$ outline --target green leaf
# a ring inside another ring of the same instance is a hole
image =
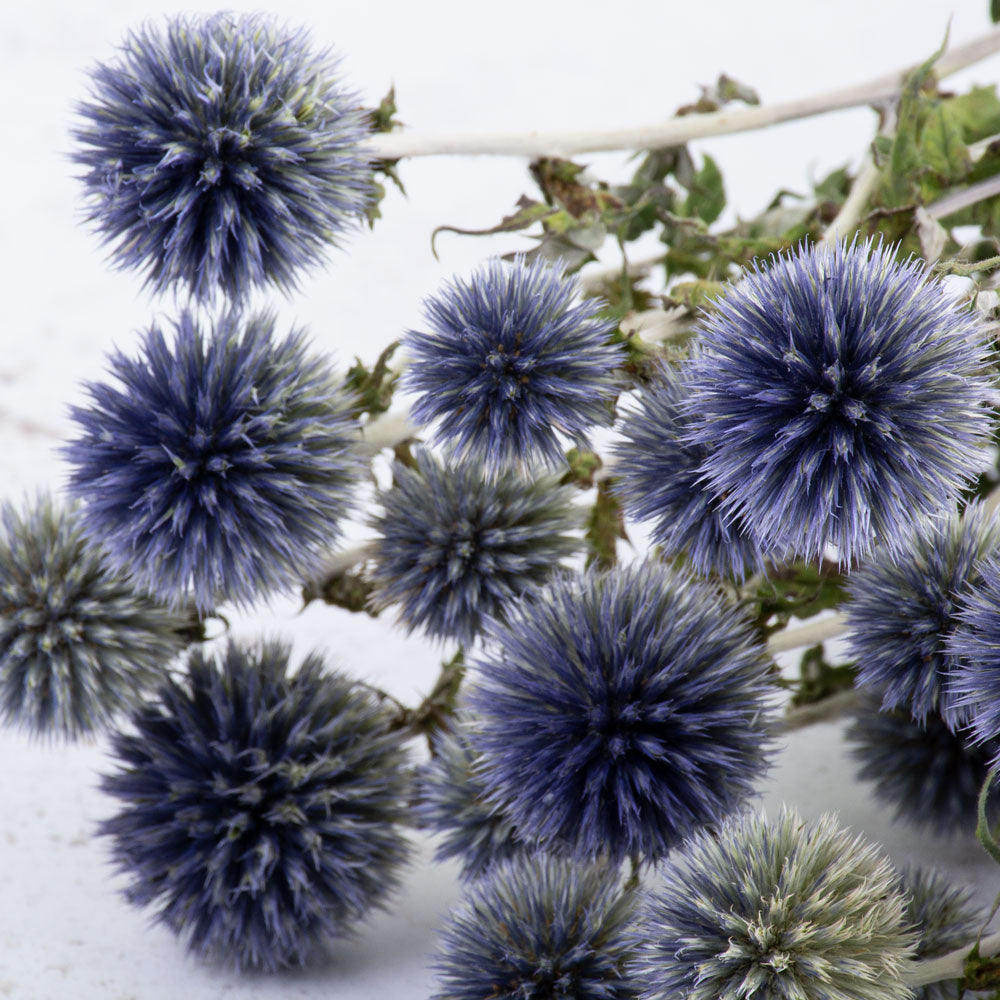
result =
[[[997,96],[995,85],[974,87],[967,93],[947,98],[945,103],[962,130],[965,143],[972,143],[996,134],[1000,131],[1000,100]]]
[[[718,218],[726,204],[722,175],[713,159],[706,153],[702,168],[696,175],[689,189],[689,195],[684,206],[684,214],[690,217],[698,217],[709,225]]]
[[[438,234],[442,232],[450,232],[462,235],[493,235],[498,233],[519,231],[529,227],[535,223],[560,213],[560,209],[555,209],[543,203],[535,201],[523,195],[517,202],[517,211],[503,218],[496,226],[480,229],[467,229],[444,225],[436,227],[431,236],[431,250],[436,258],[435,242]]]
[[[929,169],[946,181],[960,180],[967,174],[970,164],[970,160],[959,118],[947,102],[936,102],[927,109],[920,144],[924,162]]]
[[[1000,0],[990,0],[990,17],[992,22],[996,23],[1000,22]]]

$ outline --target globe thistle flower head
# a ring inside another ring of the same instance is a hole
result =
[[[956,712],[961,713],[968,722],[973,738],[988,749],[991,769],[1000,766],[1000,557],[994,553],[985,558],[980,567],[979,578],[963,596],[958,614],[958,623],[947,644],[947,651],[958,663],[957,669],[949,676],[948,693]]]
[[[916,826],[929,828],[939,835],[967,833],[975,829],[980,791],[989,771],[989,759],[999,747],[981,747],[970,744],[969,733],[955,732],[937,711],[933,711],[918,720],[903,709],[879,709],[879,694],[866,693],[861,699],[853,721],[846,734],[854,758],[859,764],[858,777],[873,783],[874,793],[880,801],[895,808],[897,818]],[[1000,817],[1000,798],[994,794],[990,810]]]
[[[144,690],[160,681],[170,660],[183,646],[182,632],[188,622],[137,591],[128,579],[110,569],[102,551],[84,540],[78,507],[61,503],[44,493],[25,501],[22,511],[7,501],[0,508],[0,716],[36,735],[76,738],[105,726],[118,713],[134,706]]]
[[[234,311],[222,315],[206,335],[194,314],[185,310],[175,324],[172,344],[156,324],[143,337],[139,357],[131,359],[119,352],[111,356],[111,373],[117,383],[89,383],[90,405],[71,410],[80,434],[64,451],[72,467],[70,490],[85,503],[84,520],[88,534],[106,546],[113,567],[128,571],[157,598],[177,605],[191,596],[201,613],[225,601],[247,604],[262,593],[293,586],[309,572],[339,533],[338,523],[347,513],[359,466],[354,455],[355,427],[347,398],[340,390],[326,361],[309,353],[301,331],[277,341],[272,314],[257,314],[244,320]]]
[[[968,945],[969,940],[974,940],[986,922],[986,916],[974,902],[973,893],[967,889],[954,887],[949,880],[936,871],[908,865],[899,872],[899,885],[908,900],[903,918],[906,924],[917,929],[918,938],[914,959],[922,960],[938,957]],[[914,989],[916,1000],[958,1000],[960,983],[954,979],[947,979]]]
[[[399,735],[390,731],[388,716],[370,693],[338,673],[325,673],[319,656],[308,656],[290,676],[288,647],[268,641],[255,648],[230,643],[218,657],[195,650],[189,658],[187,677],[164,684],[157,700],[133,715],[133,731],[114,735],[111,747],[119,769],[103,778],[102,788],[119,801],[120,811],[101,825],[101,832],[112,839],[115,865],[132,880],[125,894],[133,904],[156,906],[156,918],[185,940],[190,951],[235,967],[271,970],[303,962],[320,945],[347,932],[387,897],[408,851],[400,826],[406,814],[406,758]]]
[[[626,970],[634,954],[633,931],[635,892],[621,887],[614,871],[600,866],[582,866],[566,860],[539,855],[505,862],[471,887],[465,900],[451,913],[442,933],[436,967],[441,988],[432,1000],[480,1000],[487,997],[499,1000],[634,1000],[638,993]]]
[[[418,813],[423,825],[445,835],[434,856],[439,862],[455,856],[462,861],[461,877],[467,880],[477,879],[496,864],[526,853],[529,846],[519,838],[513,826],[505,816],[485,801],[485,792],[478,777],[476,762],[464,731],[469,720],[457,722],[453,731],[442,730],[435,736],[433,757],[418,773]]]
[[[768,656],[730,605],[713,586],[659,564],[651,563],[556,578],[504,624],[491,627],[468,700],[476,716],[469,740],[480,761],[479,774],[489,802],[508,817],[520,835],[558,853],[619,861],[631,855],[655,863],[695,828],[721,820],[747,797],[768,766],[771,750],[768,723]]]
[[[954,505],[962,488],[981,465],[992,425],[988,405],[998,398],[988,371],[989,352],[974,313],[958,301],[916,261],[896,262],[893,247],[871,242],[806,247],[773,259],[767,268],[755,264],[703,320],[701,348],[686,369],[691,445],[708,448],[703,477],[728,517],[740,517],[765,551],[816,559],[832,543],[844,564],[852,564],[879,544],[898,552],[913,515],[932,515]]]
[[[740,519],[723,517],[718,503],[701,481],[701,469],[709,449],[688,443],[685,436],[690,422],[682,404],[688,393],[673,368],[662,365],[655,380],[643,388],[639,405],[628,412],[620,429],[623,438],[615,447],[615,491],[621,498],[628,514],[641,521],[653,521],[652,538],[671,556],[685,553],[693,568],[702,575],[718,574],[744,578],[747,572],[762,571],[765,562],[758,546],[741,526]]]
[[[970,504],[962,515],[954,514],[943,520],[919,519],[906,534],[899,554],[885,549],[877,551],[869,563],[852,573],[848,581],[848,600],[845,606],[850,654],[858,660],[858,685],[883,690],[883,708],[899,708],[919,721],[938,713],[956,730],[964,720],[952,704],[947,678],[958,666],[946,643],[956,624],[961,594],[980,579],[978,565],[984,556],[1000,548],[1000,524],[995,516],[987,517],[979,503]]]
[[[503,619],[522,593],[543,582],[565,557],[580,549],[580,541],[568,533],[581,522],[572,504],[573,488],[558,486],[550,476],[531,482],[509,471],[490,479],[478,462],[451,460],[442,462],[422,448],[415,453],[416,468],[395,463],[393,486],[379,495],[381,512],[372,519],[378,535],[374,543],[374,604],[381,608],[396,604],[408,629],[422,628],[433,637],[472,643],[488,615]]]
[[[886,1000],[904,1000],[912,995],[901,975],[913,953],[915,936],[904,921],[906,902],[892,867],[874,846],[838,827],[832,815],[805,823],[791,810],[783,810],[774,822],[755,812],[732,817],[716,830],[703,830],[692,836],[665,869],[663,887],[651,896],[639,925],[643,936],[635,972],[643,987],[643,1000],[683,997],[693,1000]]]
[[[304,31],[292,31],[267,16],[221,13],[209,16],[176,16],[162,28],[147,26],[125,38],[117,60],[92,70],[92,98],[78,106],[82,121],[74,134],[80,146],[73,159],[83,166],[90,216],[120,267],[145,269],[147,282],[158,292],[182,281],[197,298],[210,299],[219,291],[233,301],[268,283],[287,291],[295,286],[299,272],[322,261],[325,249],[362,221],[372,193],[370,160],[360,146],[370,130],[356,95],[340,81],[335,57],[313,50]]]
[[[412,361],[403,381],[418,397],[412,408],[414,419],[426,423],[438,421],[433,439],[462,458],[478,460],[491,473],[540,461],[556,468],[563,463],[566,438],[585,448],[590,427],[610,424],[617,384],[612,371],[622,362],[622,350],[608,342],[615,323],[599,317],[600,301],[578,301],[579,283],[540,258],[528,263],[521,258],[508,265],[495,258],[466,281],[457,279],[424,306],[428,331],[410,331],[404,342]]]

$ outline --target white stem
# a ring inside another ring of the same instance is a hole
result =
[[[965,962],[973,945],[971,944],[942,956],[917,962],[910,968],[903,972],[903,981],[914,990],[938,981],[961,978],[965,970]],[[979,954],[983,957],[990,957],[1000,952],[1000,932],[995,932],[979,941]]]
[[[387,412],[376,416],[361,428],[360,435],[365,450],[373,454],[385,448],[391,448],[419,434],[420,426],[414,423],[407,413]]]
[[[611,150],[652,149],[684,144],[692,140],[763,128],[779,123],[887,100],[899,95],[902,83],[913,67],[906,68],[864,83],[789,102],[699,115],[689,115],[652,125],[606,130],[504,132],[487,134],[423,134],[404,131],[378,134],[371,137],[368,144],[373,156],[383,159],[433,155],[506,155],[531,157],[554,156],[567,157],[582,153]],[[1000,29],[995,29],[942,55],[933,68],[939,79],[973,64],[1000,50]]]
[[[1000,174],[986,179],[961,190],[945,196],[927,207],[927,213],[933,218],[937,219],[944,218],[961,210],[982,201],[1000,194]]]
[[[812,621],[803,626],[783,630],[771,636],[768,642],[768,649],[773,654],[813,645],[825,640],[843,635],[846,625],[845,617],[838,612],[827,617]]]

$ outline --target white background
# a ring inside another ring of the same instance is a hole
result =
[[[286,3],[281,16],[313,28],[315,42],[343,53],[343,70],[372,106],[395,82],[401,118],[414,129],[465,130],[609,127],[662,120],[723,71],[755,87],[767,103],[854,83],[921,60],[938,48],[949,20],[956,43],[988,29],[987,0],[865,0],[761,2],[523,2],[329,3]],[[0,998],[136,1000],[280,997],[417,1000],[434,991],[428,964],[440,918],[459,895],[454,865],[435,866],[422,839],[393,913],[377,916],[322,967],[278,976],[239,976],[193,961],[168,934],[122,900],[93,826],[110,808],[95,789],[96,775],[107,767],[101,745],[41,745],[16,732],[0,734]],[[134,274],[110,270],[96,238],[81,225],[80,187],[68,158],[74,101],[84,97],[87,67],[110,56],[127,29],[178,7],[109,0],[100,7],[43,1],[10,5],[0,21],[0,192],[0,494],[16,498],[39,485],[59,489],[64,473],[55,449],[69,433],[66,404],[81,399],[79,379],[102,377],[104,353],[115,345],[130,353],[138,331],[173,303],[151,300]],[[442,222],[472,228],[493,225],[531,187],[522,160],[430,158],[400,165],[409,198],[390,194],[374,232],[362,232],[290,300],[277,301],[285,325],[306,323],[317,346],[348,362],[354,353],[371,362],[383,346],[420,321],[421,300],[453,274],[464,274],[489,254],[527,246],[521,237],[490,241],[445,235],[438,240],[439,262],[429,252],[429,232]],[[969,836],[946,842],[895,824],[855,781],[835,724],[797,733],[762,791],[766,806],[787,800],[809,816],[834,808],[845,823],[883,842],[895,860],[936,863],[991,901],[1000,879]],[[806,191],[808,181],[843,163],[856,164],[873,129],[874,113],[861,109],[696,145],[719,160],[735,213],[754,214],[778,188]],[[291,597],[233,625],[237,635],[279,634],[295,639],[297,651],[322,647],[333,662],[415,703],[435,675],[442,651],[392,625],[314,605],[301,615]],[[627,154],[580,157],[605,176],[623,180],[630,168]],[[996,57],[954,79],[955,84],[993,83],[1000,74]]]

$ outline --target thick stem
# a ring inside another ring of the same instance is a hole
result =
[[[568,157],[582,153],[612,150],[653,149],[684,144],[693,140],[764,128],[776,124],[847,108],[872,104],[891,99],[899,95],[903,81],[912,70],[911,66],[864,83],[789,102],[677,118],[653,125],[610,130],[541,132],[537,131],[482,134],[426,134],[403,132],[380,133],[371,137],[368,144],[375,158],[391,160],[406,157],[436,155],[506,155],[536,158],[546,156]],[[1000,28],[946,52],[934,65],[939,79],[973,64],[1000,50]]]
[[[809,622],[802,626],[783,630],[771,636],[768,642],[768,649],[773,654],[814,645],[827,639],[836,638],[844,633],[846,626],[845,617],[838,612],[824,618]]]
[[[911,968],[904,971],[903,981],[914,990],[939,981],[962,978],[965,972],[965,964],[973,943],[939,957],[916,962]],[[995,932],[979,941],[978,945],[980,957],[990,957],[1000,952],[1000,932]]]

